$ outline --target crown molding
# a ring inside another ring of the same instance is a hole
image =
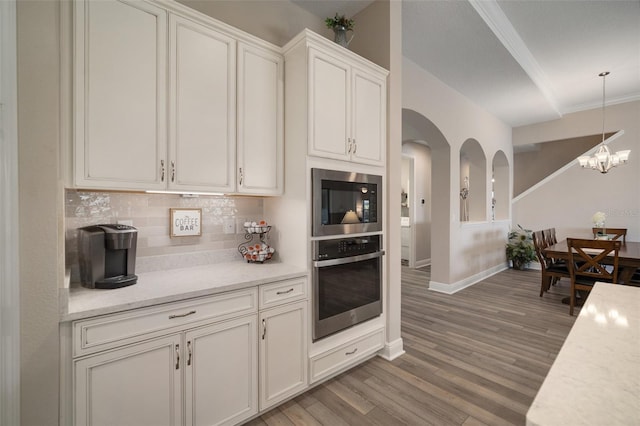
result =
[[[550,84],[544,72],[497,2],[496,0],[470,0],[468,1],[507,50],[518,63],[540,91],[542,95],[559,119],[563,116],[558,106]]]

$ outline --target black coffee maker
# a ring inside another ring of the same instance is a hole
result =
[[[88,288],[105,289],[114,289],[135,284],[138,278],[135,274],[135,269],[137,238],[137,229],[131,226],[118,224],[99,224],[78,229],[78,246],[81,285]]]

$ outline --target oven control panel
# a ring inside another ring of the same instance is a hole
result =
[[[377,252],[381,250],[381,235],[371,235],[367,236],[342,238],[314,241],[314,247],[313,260],[322,260],[335,259],[373,253]]]

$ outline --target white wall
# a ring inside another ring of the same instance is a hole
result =
[[[0,171],[0,242],[1,246],[0,251],[0,425],[20,425],[20,360],[19,259],[17,247],[19,243],[18,223],[18,161],[17,120],[16,29],[16,1],[0,1]]]
[[[54,425],[58,423],[58,373],[59,369],[58,304],[58,287],[62,282],[64,253],[63,246],[64,237],[62,208],[63,194],[59,170],[60,100],[59,86],[60,74],[59,21],[60,3],[52,1],[19,1],[17,5],[18,105],[20,246],[21,376],[21,425]]]
[[[558,239],[569,237],[591,237],[592,217],[597,210],[607,213],[606,226],[628,228],[627,240],[640,242],[640,101],[606,107],[606,132],[624,129],[624,135],[610,143],[610,150],[632,149],[628,164],[612,169],[608,174],[601,174],[593,170],[581,169],[574,161],[571,168],[533,192],[513,202],[513,223],[534,230],[555,227]],[[598,109],[569,114],[561,119],[514,129],[514,144],[534,143],[538,141],[554,140],[601,132],[602,118],[602,111]]]
[[[509,160],[513,158],[511,128],[446,85],[405,57],[403,67],[403,107],[418,112],[435,124],[445,137],[451,147],[448,200],[436,199],[436,191],[434,191],[434,210],[442,202],[449,203],[451,215],[447,224],[439,224],[435,222],[437,216],[435,212],[433,227],[445,226],[450,228],[450,237],[448,241],[432,242],[432,251],[434,260],[436,250],[443,252],[448,259],[450,265],[446,271],[438,270],[444,262],[432,261],[432,280],[437,276],[437,281],[432,281],[431,288],[448,292],[461,288],[503,268],[506,264],[504,246],[510,224],[508,220],[495,222],[485,221],[466,224],[461,224],[458,216],[459,206],[459,179],[460,173],[459,154],[462,144],[468,139],[473,138],[482,146],[487,163],[486,168],[486,188],[490,188],[490,179],[491,162],[497,150],[503,150]],[[486,218],[490,217],[490,200],[486,200]]]

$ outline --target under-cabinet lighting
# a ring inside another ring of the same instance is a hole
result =
[[[222,196],[227,195],[223,193],[209,192],[189,192],[179,191],[157,190],[147,190],[146,193],[163,194],[176,194],[181,195],[185,197],[193,197],[201,195],[218,196]]]

